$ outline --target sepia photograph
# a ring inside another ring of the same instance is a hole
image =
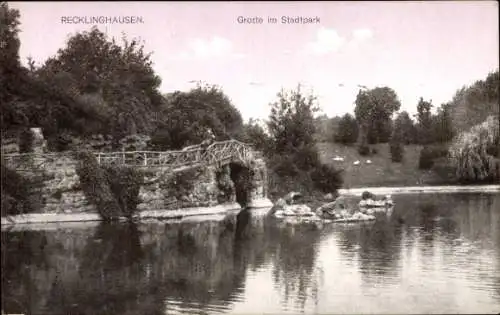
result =
[[[0,1],[1,239],[1,315],[318,314],[500,314],[500,149],[499,2],[486,1],[122,1],[110,2]]]

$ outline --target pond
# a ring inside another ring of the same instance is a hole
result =
[[[163,223],[118,224],[108,225],[96,223],[50,229],[2,231],[2,309],[7,313],[42,314],[202,314],[225,313],[231,314],[292,313],[496,313],[500,312],[500,194],[428,194],[394,196],[396,206],[391,216],[368,224],[312,224],[292,225],[246,212],[231,214],[219,219]]]

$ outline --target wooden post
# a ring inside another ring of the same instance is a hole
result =
[[[144,166],[147,166],[147,153],[144,153]]]

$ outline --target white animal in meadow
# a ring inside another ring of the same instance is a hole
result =
[[[370,160],[366,160],[366,164],[372,164],[372,161]]]
[[[359,165],[360,163],[360,161],[358,160],[354,162],[353,161],[353,165]]]

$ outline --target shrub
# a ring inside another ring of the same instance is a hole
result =
[[[463,182],[498,182],[500,179],[500,159],[498,159],[498,155],[500,140],[499,116],[489,116],[484,122],[473,127],[469,131],[459,134],[452,144],[450,150],[451,163],[456,169],[456,174],[459,180]]]
[[[419,169],[428,170],[432,168],[434,164],[435,159],[446,157],[448,154],[448,150],[446,147],[442,146],[424,146],[420,152],[419,163]]]
[[[404,148],[402,144],[398,142],[392,142],[389,147],[390,149],[391,158],[392,162],[396,162],[397,163],[402,162],[404,153]]]
[[[199,169],[194,169],[176,173],[171,176],[164,185],[168,192],[172,195],[179,201],[183,196],[187,196],[194,189],[194,185],[195,181],[199,176],[201,172]]]
[[[143,175],[139,170],[128,167],[120,167],[112,166],[104,168],[108,183],[112,193],[116,199],[121,210],[122,215],[130,219],[137,210],[137,206],[140,202],[139,195],[140,188],[143,181]]]
[[[325,193],[334,192],[342,186],[343,179],[341,175],[342,171],[337,170],[331,166],[324,164],[320,164],[310,173],[311,179],[314,185],[314,187]]]
[[[360,144],[358,147],[358,153],[362,156],[369,156],[371,152],[370,147],[368,145],[364,144]]]
[[[33,195],[31,189],[34,183],[13,170],[9,169],[2,163],[1,166],[1,199],[2,197],[1,206],[1,216],[24,214],[33,212],[37,210],[34,203],[32,200]]]
[[[80,180],[80,184],[83,191],[89,202],[95,205],[102,218],[106,221],[116,220],[120,217],[124,216],[131,219],[134,212],[139,201],[138,197],[140,186],[142,182],[142,176],[137,170],[121,167],[112,166],[104,168],[100,166],[92,153],[86,152],[78,154],[79,163],[76,170]]]

